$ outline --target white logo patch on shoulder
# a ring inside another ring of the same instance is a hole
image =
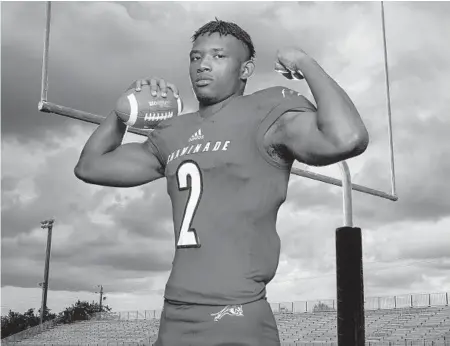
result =
[[[296,93],[297,95],[298,96],[302,96],[301,93],[295,91],[290,89],[289,92],[290,95],[292,95]],[[284,99],[286,96],[286,89],[282,89],[282,92],[281,92],[283,96]]]

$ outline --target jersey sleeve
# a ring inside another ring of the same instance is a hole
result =
[[[264,135],[280,116],[289,111],[306,112],[315,112],[317,109],[311,102],[298,92],[288,88],[282,87],[273,87],[275,88],[266,89],[262,96],[264,100],[263,113],[257,131],[256,139],[258,148],[263,157],[271,164],[283,169],[287,169],[291,164],[285,164],[279,161],[275,161],[269,154],[264,146]]]

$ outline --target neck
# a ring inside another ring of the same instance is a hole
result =
[[[211,116],[219,111],[223,108],[233,99],[238,96],[241,96],[238,94],[232,94],[225,99],[217,103],[209,105],[206,105],[199,103],[199,110],[198,112],[201,118],[207,118]]]

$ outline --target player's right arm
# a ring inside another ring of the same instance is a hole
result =
[[[143,143],[129,143],[121,145],[126,129],[126,125],[113,111],[99,126],[87,141],[74,171],[75,175],[84,182],[98,185],[116,187],[132,187],[142,185],[158,179],[164,176],[164,167],[157,155],[157,149],[148,139]],[[171,88],[175,96],[179,95],[177,87],[161,78],[157,77],[151,77],[146,79],[140,79],[132,83],[126,90],[135,87],[137,93],[141,90],[142,85],[148,84],[152,95],[156,96],[158,88],[164,98],[167,93],[167,89]]]
[[[95,131],[88,140],[83,149],[80,157],[74,171],[75,175],[84,182],[98,185],[116,187],[132,187],[141,185],[158,179],[164,176],[164,169],[156,154],[156,149],[150,144],[148,139],[143,143],[132,143],[122,144],[123,137],[126,131],[126,125],[112,112]]]

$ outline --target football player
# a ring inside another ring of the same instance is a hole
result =
[[[128,187],[142,185],[165,177],[172,205],[176,249],[171,273],[166,285],[157,346],[206,345],[280,346],[276,322],[266,298],[266,286],[274,277],[278,264],[280,252],[280,240],[276,230],[277,213],[285,199],[293,160],[314,166],[325,166],[362,154],[368,146],[368,133],[356,108],[346,93],[319,65],[315,60],[297,46],[277,50],[275,69],[291,80],[305,79],[314,97],[317,107],[293,89],[275,86],[244,96],[245,87],[255,68],[255,49],[249,35],[236,24],[215,19],[195,32],[190,57],[190,78],[198,103],[198,111],[162,121],[149,135],[145,142],[121,144],[127,126],[113,113],[97,128],[85,145],[75,171],[77,177],[88,183],[107,186]],[[137,90],[144,84],[150,84],[153,92],[167,93],[168,87],[178,96],[176,87],[160,78],[151,78],[134,83]]]

